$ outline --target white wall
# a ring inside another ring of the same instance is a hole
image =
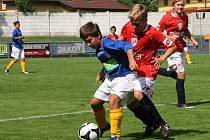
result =
[[[26,16],[19,12],[18,13],[14,12],[0,12],[0,36],[5,37],[10,37],[12,29],[14,28],[12,23],[16,20],[19,20],[21,23],[21,30],[25,36],[50,36],[48,35],[55,36],[78,36],[79,34],[78,32],[81,25],[85,24],[86,22],[91,21],[98,23],[100,27],[103,34],[105,35],[109,33],[109,28],[114,24],[117,28],[117,34],[119,34],[122,27],[128,20],[128,12],[110,12],[105,12],[86,13],[70,12],[56,13],[42,12],[38,12],[31,15]],[[206,12],[206,16],[205,19],[196,19],[196,13],[189,15],[189,28],[194,35],[206,34],[210,34],[210,12]],[[148,15],[148,22],[154,26],[156,26],[159,21],[164,13],[162,12],[150,12]]]

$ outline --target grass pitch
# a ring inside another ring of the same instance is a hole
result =
[[[83,122],[95,122],[89,104],[89,100],[98,86],[95,82],[95,77],[101,66],[97,59],[84,57],[82,58],[73,58],[41,58],[27,59],[27,66],[31,74],[23,76],[20,72],[20,64],[16,64],[9,75],[3,75],[3,68],[9,61],[6,59],[0,59],[0,68],[2,72],[0,76],[0,140],[78,140],[77,131]],[[164,119],[168,122],[172,129],[172,136],[168,139],[183,140],[210,140],[210,75],[210,55],[193,55],[191,59],[196,64],[187,65],[186,90],[186,96],[187,102],[195,106],[193,109],[184,109],[176,108],[176,102],[177,100],[175,88],[175,80],[169,78],[158,76],[157,83],[153,100]],[[123,108],[122,136],[122,140],[149,140],[162,139],[158,131],[156,131],[153,137],[147,138],[143,137],[144,127],[133,115],[129,110]],[[109,132],[106,132],[101,140],[106,140],[109,136]]]

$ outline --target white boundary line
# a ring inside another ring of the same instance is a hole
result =
[[[24,117],[11,118],[5,119],[1,119],[0,122],[16,121],[23,120],[36,119],[43,118],[47,118],[59,116],[72,115],[80,114],[92,112],[90,111],[80,111],[76,112],[72,112],[66,113],[56,114],[42,115],[38,116]]]
[[[4,122],[15,121],[25,120],[34,119],[47,118],[60,116],[71,115],[75,115],[80,114],[93,112],[90,110],[88,111],[82,111],[72,112],[66,113],[54,114],[42,115],[38,116],[24,117],[11,118],[5,119],[0,119],[0,122]],[[210,102],[210,100],[203,100],[199,101],[193,101],[189,103],[199,103],[206,102]],[[173,105],[177,105],[174,103],[172,104],[156,104],[156,106],[162,106]],[[123,109],[126,109],[126,107],[123,107]],[[110,109],[105,109],[108,110]]]

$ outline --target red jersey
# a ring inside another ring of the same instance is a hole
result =
[[[159,23],[158,27],[156,28],[162,32],[166,29],[167,35],[171,35],[174,34],[178,35],[179,38],[177,39],[175,43],[177,47],[177,51],[179,52],[183,52],[183,49],[185,45],[185,40],[184,42],[183,37],[185,33],[185,32],[188,28],[188,16],[185,14],[182,15],[184,16],[176,16],[172,13],[167,13],[169,14],[164,15]]]
[[[138,72],[138,76],[141,77],[155,78],[157,77],[157,73],[159,68],[155,66],[154,67],[154,63],[151,62],[155,59],[152,59],[157,56],[157,52],[159,48],[166,48],[174,47],[175,45],[175,43],[173,42],[162,33],[155,28],[150,25],[147,25],[146,27],[138,37],[138,41],[135,47],[134,46],[135,58],[136,62],[139,68]]]
[[[127,41],[131,42],[133,46],[135,46],[137,42],[137,35],[135,35],[135,29],[133,27],[131,22],[130,21],[126,23],[123,27],[121,31],[121,36],[123,36],[125,41]]]
[[[107,37],[108,38],[112,40],[118,40],[118,36],[115,34],[110,33]]]

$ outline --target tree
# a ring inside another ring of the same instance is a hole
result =
[[[154,12],[158,11],[158,1],[156,0],[118,0],[118,1],[127,5],[130,6],[133,4],[140,3],[138,4],[142,4],[146,6],[149,12]]]
[[[18,10],[24,13],[30,12],[34,12],[33,5],[33,4],[32,0],[15,0],[16,5]]]

